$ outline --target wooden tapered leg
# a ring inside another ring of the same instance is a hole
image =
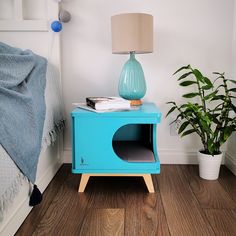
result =
[[[143,178],[147,187],[148,191],[150,192],[148,193],[154,193],[155,192],[152,179],[151,174],[143,174]]]
[[[78,192],[84,192],[85,189],[87,184],[90,177],[91,176],[142,176],[149,192],[149,193],[153,193],[155,192],[152,179],[151,174],[82,174],[79,186]]]
[[[84,192],[86,186],[91,175],[89,174],[83,174],[82,173],[80,182],[78,192]]]

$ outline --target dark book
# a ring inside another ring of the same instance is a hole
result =
[[[131,105],[129,100],[126,100],[120,97],[87,97],[86,100],[86,104],[96,110],[102,110],[119,109],[130,109]]]

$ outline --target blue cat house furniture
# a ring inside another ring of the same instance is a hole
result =
[[[86,186],[90,176],[142,176],[149,192],[154,192],[154,189],[151,174],[160,174],[160,165],[156,145],[156,129],[157,125],[161,120],[161,114],[157,107],[152,103],[145,103],[136,110],[118,112],[98,113],[93,112],[78,108],[74,109],[71,114],[72,120],[72,147],[73,151],[72,160],[72,173],[78,174],[82,174],[78,191],[83,192]]]

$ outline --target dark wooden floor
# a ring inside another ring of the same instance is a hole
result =
[[[71,165],[63,165],[49,186],[44,194],[44,200],[39,206],[35,207],[16,234],[24,236],[33,235],[65,235],[69,236],[78,235],[105,236],[126,235],[135,236],[164,235],[164,236],[173,235],[179,236],[184,235],[190,236],[223,235],[236,236],[236,177],[222,165],[219,181],[209,181],[203,180],[198,177],[198,166],[174,165],[161,165],[161,175],[153,175],[153,180],[156,193],[152,194],[148,194],[142,178],[130,177],[92,177],[89,182],[85,192],[78,194],[77,190],[80,177],[80,175],[70,174]]]

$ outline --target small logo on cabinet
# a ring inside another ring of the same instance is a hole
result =
[[[86,164],[85,159],[81,157],[80,165],[87,165],[89,164]]]

